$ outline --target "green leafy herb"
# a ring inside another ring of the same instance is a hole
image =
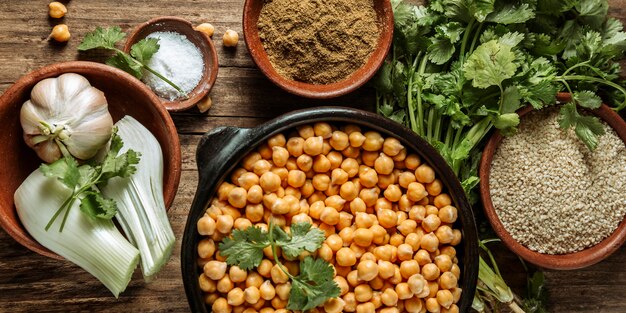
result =
[[[98,27],[92,32],[88,33],[78,47],[78,51],[85,51],[93,49],[102,49],[115,51],[114,55],[105,62],[109,65],[123,70],[139,79],[143,78],[143,70],[150,72],[177,90],[184,98],[188,95],[178,86],[162,75],[151,68],[147,65],[151,58],[159,49],[158,39],[154,38],[146,38],[139,41],[132,46],[129,54],[115,47],[116,43],[120,41],[126,37],[126,33],[122,32],[120,27],[116,26],[106,28]]]
[[[232,238],[226,237],[219,245],[220,254],[226,257],[227,264],[238,266],[246,271],[255,268],[262,262],[264,248],[271,246],[277,264],[292,281],[292,287],[288,304],[288,309],[292,310],[305,311],[321,305],[330,298],[339,296],[339,288],[333,280],[333,271],[331,265],[323,259],[315,259],[307,256],[300,264],[300,274],[296,276],[291,275],[280,261],[276,252],[277,247],[281,247],[283,255],[288,258],[297,258],[303,251],[314,252],[320,248],[325,236],[323,232],[309,223],[292,223],[290,230],[290,234],[270,223],[268,232],[256,227],[251,226],[243,230],[233,230]]]
[[[128,177],[134,173],[140,158],[139,153],[129,149],[125,153],[119,154],[123,144],[114,127],[111,142],[110,149],[102,162],[93,161],[79,166],[78,162],[72,156],[66,156],[50,164],[41,164],[40,169],[45,176],[55,178],[62,182],[65,186],[72,190],[72,194],[55,213],[45,228],[47,231],[59,215],[66,210],[59,231],[63,230],[70,209],[76,200],[80,200],[81,211],[91,217],[95,218],[110,219],[114,217],[117,211],[117,207],[115,202],[102,196],[96,185],[105,183],[112,177]]]

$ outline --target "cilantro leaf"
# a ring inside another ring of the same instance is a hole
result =
[[[292,287],[287,308],[288,310],[306,311],[323,304],[327,299],[339,296],[340,290],[338,286],[333,280],[333,270],[330,264],[322,259],[314,259],[311,257],[306,257],[300,264],[300,274],[292,279]]]
[[[489,14],[494,11],[495,0],[475,0],[473,1],[468,1],[468,4],[470,11],[477,21],[484,22]]]
[[[120,69],[134,76],[139,79],[143,78],[142,64],[138,63],[130,56],[124,53],[118,52],[113,56],[106,61],[106,64]]]
[[[77,162],[74,158],[70,157],[64,157],[50,164],[41,164],[40,169],[46,177],[56,178],[69,188],[73,190],[79,184],[81,176]]]
[[[245,270],[250,270],[258,266],[261,262],[263,258],[263,249],[270,245],[267,232],[264,231],[260,228],[251,226],[243,230],[233,230],[232,234],[232,238],[226,237],[219,245],[219,250],[221,255],[226,256],[226,262],[230,265],[236,265]]]
[[[88,191],[90,192],[85,192],[83,198],[80,199],[80,208],[82,212],[94,218],[110,219],[114,217],[117,212],[117,206],[114,200],[105,198],[103,196],[100,192]]]
[[[92,32],[87,34],[83,40],[78,46],[78,50],[83,51],[94,49],[115,49],[115,44],[122,40],[126,37],[126,33],[122,32],[120,27],[116,26],[106,28],[98,27]]]
[[[157,38],[145,38],[135,43],[131,48],[130,55],[140,62],[145,64],[149,62],[153,55],[159,50],[160,46]]]
[[[389,93],[394,89],[391,81],[391,74],[393,67],[390,62],[384,62],[383,64],[372,80],[373,87],[380,93],[385,94]]]
[[[602,101],[599,96],[592,92],[593,91],[584,90],[582,91],[578,91],[574,92],[572,96],[576,103],[582,107],[592,109],[596,109],[600,107],[602,103]]]
[[[514,75],[517,68],[515,61],[515,54],[511,51],[511,47],[500,43],[496,40],[492,40],[479,46],[469,57],[463,67],[463,71],[466,78],[472,80],[472,86],[479,88],[485,88],[496,85],[500,86],[503,80],[510,78]]]
[[[496,2],[496,7],[493,12],[488,15],[485,19],[486,21],[498,23],[503,24],[512,24],[523,23],[535,17],[534,7],[530,7],[528,3],[516,3],[516,1],[501,1]]]
[[[123,145],[123,141],[114,128],[114,130],[112,134],[110,148],[102,163],[101,168],[102,177],[99,183],[105,183],[109,178],[118,177],[127,178],[136,172],[136,166],[140,160],[140,153],[130,149],[123,153],[118,155]]]
[[[562,106],[560,110],[559,125],[562,129],[567,129],[572,126],[576,125],[576,121],[578,116],[578,113],[574,104],[570,102]]]
[[[598,143],[598,136],[604,135],[604,129],[600,121],[597,117],[593,116],[580,116],[577,120],[575,131],[576,135],[586,144],[589,149],[593,151],[597,147]]]
[[[287,236],[288,240],[276,240],[276,242],[281,248],[283,254],[289,258],[297,258],[303,251],[314,252],[319,248],[325,239],[325,235],[324,232],[317,228],[312,227],[311,223],[301,222],[299,223],[291,224],[290,232],[291,230],[291,236]],[[278,227],[273,229],[285,232],[280,228]]]
[[[444,64],[450,60],[454,53],[456,49],[454,45],[448,39],[444,38],[432,38],[432,44],[427,48],[428,56],[429,60],[436,64]]]

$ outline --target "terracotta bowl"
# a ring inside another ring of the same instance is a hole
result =
[[[114,121],[121,119],[125,115],[133,116],[153,133],[161,145],[164,157],[164,197],[167,209],[172,204],[178,187],[181,171],[181,154],[179,141],[173,121],[156,96],[141,82],[125,72],[103,64],[90,62],[75,61],[50,65],[23,76],[0,97],[0,145],[4,148],[0,156],[0,226],[19,243],[31,250],[45,256],[57,259],[63,258],[45,248],[33,239],[24,228],[19,219],[14,204],[14,193],[24,179],[42,163],[34,151],[25,144],[19,119],[22,104],[29,99],[32,87],[44,78],[56,77],[64,73],[76,73],[85,76],[92,85],[104,92]]]
[[[254,128],[218,127],[205,134],[199,142],[196,154],[199,176],[195,197],[188,215],[181,246],[181,264],[183,280],[191,312],[210,312],[211,308],[205,304],[203,295],[199,286],[198,277],[202,270],[197,264],[198,253],[197,246],[201,238],[197,231],[197,222],[204,214],[220,183],[229,176],[231,172],[247,154],[270,137],[279,133],[286,133],[298,126],[322,121],[337,124],[352,123],[368,129],[378,131],[385,137],[395,137],[409,150],[418,154],[423,162],[430,164],[442,181],[452,199],[453,204],[458,208],[458,218],[454,226],[462,231],[463,241],[456,249],[462,274],[459,280],[459,285],[463,291],[461,298],[457,304],[462,312],[468,312],[475,292],[478,272],[478,237],[473,213],[459,181],[439,153],[423,139],[410,130],[399,124],[370,112],[342,107],[320,107],[295,111],[285,114]]]
[[[184,19],[176,17],[166,16],[164,17],[157,17],[137,26],[127,39],[124,48],[124,52],[129,52],[133,44],[139,41],[154,32],[166,31],[179,33],[186,36],[190,41],[198,47],[202,54],[204,62],[204,69],[203,76],[197,86],[189,93],[187,98],[172,101],[159,97],[161,101],[167,110],[173,112],[182,111],[191,108],[205,96],[212,88],[216,80],[218,71],[218,60],[217,53],[210,37],[203,33],[195,30],[190,22]]]
[[[259,37],[257,25],[261,9],[266,0],[245,0],[243,16],[243,32],[245,42],[252,58],[261,71],[274,83],[286,91],[303,97],[324,99],[337,97],[352,92],[364,84],[373,77],[384,61],[392,42],[394,25],[392,8],[389,0],[374,0],[374,5],[377,15],[377,24],[381,31],[377,46],[366,63],[346,79],[335,83],[319,85],[296,81],[281,76],[272,66]]]
[[[619,249],[626,240],[626,218],[622,221],[611,235],[592,247],[573,253],[554,255],[540,253],[529,249],[515,240],[504,227],[495,210],[490,196],[489,181],[491,166],[494,155],[503,138],[497,131],[489,140],[483,152],[479,168],[480,184],[480,191],[485,213],[495,232],[509,249],[524,259],[540,267],[558,270],[567,270],[583,268],[599,262],[606,258]],[[598,109],[591,112],[603,120],[614,129],[620,138],[626,143],[626,122],[608,106],[604,104]],[[569,101],[570,97],[569,93],[560,93],[557,98],[562,102]],[[532,107],[526,107],[518,112],[521,117],[532,111]]]

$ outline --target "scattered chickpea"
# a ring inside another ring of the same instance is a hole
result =
[[[239,39],[239,37],[238,33],[233,30],[228,29],[224,34],[223,37],[223,45],[227,47],[236,47]]]
[[[69,27],[65,24],[57,24],[59,25],[54,26],[50,34],[50,37],[58,42],[67,42],[70,38],[71,36],[69,31]]]
[[[67,13],[67,9],[65,5],[60,2],[54,1],[56,2],[53,2],[49,3],[49,16],[52,18],[61,18]]]
[[[195,27],[195,30],[203,33],[210,37],[212,37],[214,33],[214,27],[212,24],[208,23],[203,23]]]

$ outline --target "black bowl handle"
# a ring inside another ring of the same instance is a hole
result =
[[[222,173],[223,167],[230,167],[232,164],[226,164],[229,158],[240,149],[246,147],[245,143],[250,129],[246,128],[242,128],[227,126],[229,127],[217,127],[206,133],[201,139],[196,151],[196,161],[199,173],[199,182],[203,182],[209,176],[213,174]]]

